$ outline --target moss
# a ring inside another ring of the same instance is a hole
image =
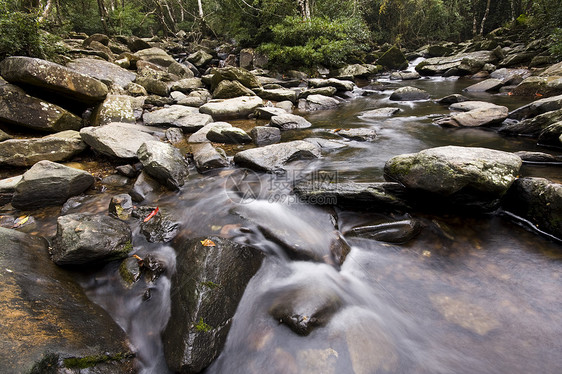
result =
[[[64,367],[71,369],[83,369],[93,367],[99,364],[105,363],[113,361],[118,361],[132,357],[132,355],[128,353],[119,353],[112,356],[107,355],[103,355],[89,356],[78,358],[67,358],[63,360]]]
[[[130,252],[133,248],[132,242],[130,240],[126,242],[123,247],[123,251]]]
[[[200,332],[209,332],[213,327],[209,325],[204,322],[202,316],[199,320],[199,322],[195,325],[195,329]]]
[[[201,284],[211,289],[215,289],[216,288],[221,287],[220,284],[215,283],[211,281],[204,281],[206,282],[201,282]]]

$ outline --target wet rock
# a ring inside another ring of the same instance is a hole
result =
[[[463,91],[470,92],[481,92],[498,91],[504,84],[502,80],[490,78],[483,81],[470,86],[464,89]]]
[[[391,117],[397,113],[401,111],[401,109],[400,108],[392,107],[383,107],[385,108],[380,108],[367,111],[361,113],[359,117],[362,118],[382,118]]]
[[[226,99],[244,96],[257,96],[254,92],[237,81],[223,80],[218,83],[217,87],[213,90],[213,99]]]
[[[223,150],[219,148],[220,149],[216,149],[209,143],[203,143],[201,144],[196,144],[192,145],[193,157],[197,168],[200,173],[203,173],[210,170],[219,168],[223,168],[229,166],[229,162]]]
[[[72,168],[49,161],[44,160],[38,162],[26,172],[24,173],[21,181],[16,185],[14,195],[12,201],[12,205],[17,209],[31,209],[51,205],[62,205],[69,197],[77,195],[83,192],[91,186],[94,182],[94,177],[90,174],[84,171]]]
[[[524,80],[511,91],[513,95],[532,96],[536,95],[551,96],[562,94],[562,80],[561,76],[531,76]]]
[[[133,211],[133,205],[131,196],[128,194],[120,194],[112,197],[109,207],[109,214],[121,220],[125,221],[129,219]]]
[[[540,229],[557,237],[562,239],[562,185],[543,178],[527,177],[517,179],[511,187],[503,201],[502,205],[504,209],[528,220]]]
[[[257,126],[252,129],[250,134],[254,142],[258,146],[263,146],[278,143],[281,139],[281,133],[279,128],[266,126]]]
[[[501,52],[496,49],[492,51],[480,51],[460,54],[448,57],[439,57],[429,58],[423,61],[414,68],[422,75],[427,76],[442,75],[451,70],[457,71],[460,75],[461,71],[459,69],[460,65],[467,59],[478,61],[485,63],[496,63],[501,57]]]
[[[119,274],[123,283],[127,287],[131,287],[135,283],[141,278],[141,268],[139,264],[139,260],[134,257],[128,257],[122,262],[119,268]]]
[[[0,283],[4,298],[0,311],[0,373],[32,373],[71,372],[78,370],[100,373],[135,373],[133,358],[126,335],[105,311],[87,298],[82,289],[68,272],[55,265],[48,257],[47,242],[38,237],[32,236],[12,230],[0,228],[0,241],[3,247],[0,257],[0,265],[2,272]]]
[[[215,127],[222,128],[230,128],[233,126],[226,122],[212,122],[197,131],[188,138],[188,143],[197,143],[210,142],[207,138],[207,134]]]
[[[298,105],[299,109],[306,111],[310,111],[325,110],[334,109],[339,106],[340,102],[334,98],[317,94],[313,94],[315,95],[310,95],[305,98],[307,99],[300,99]]]
[[[257,108],[263,106],[263,100],[258,97],[240,97],[236,98],[221,100],[212,100],[199,108],[200,112],[211,115],[214,120],[223,119],[245,118],[254,113]]]
[[[349,182],[327,183],[319,183],[301,182],[294,185],[294,192],[304,201],[311,204],[322,205],[334,205],[349,209],[369,210],[380,209],[391,209],[406,210],[410,209],[408,201],[409,197],[408,193],[405,188],[401,184],[389,182],[373,183],[359,183]]]
[[[510,122],[506,121],[503,126],[499,130],[500,133],[515,135],[525,135],[534,137],[538,137],[542,131],[551,125],[562,120],[562,109],[558,110],[550,111],[522,121],[520,122]]]
[[[99,80],[110,86],[112,82],[123,88],[134,81],[136,77],[136,73],[118,66],[113,63],[98,59],[86,58],[79,58],[68,63],[67,67],[86,75]]]
[[[256,111],[256,116],[261,119],[270,119],[274,116],[286,114],[288,114],[289,113],[285,110],[281,108],[266,106],[255,109],[257,110]]]
[[[176,127],[172,127],[167,129],[166,128],[165,134],[166,138],[171,144],[175,144],[180,143],[185,139],[184,135],[181,129]]]
[[[0,121],[15,127],[24,127],[43,132],[56,132],[68,130],[79,130],[82,125],[81,118],[58,106],[28,95],[20,88],[7,82],[0,78]]]
[[[505,194],[517,176],[522,163],[521,159],[514,154],[490,149],[471,147],[447,146],[424,150],[418,153],[395,156],[385,163],[384,174],[386,179],[401,183],[409,190],[428,195],[428,205],[430,200],[439,200],[441,204],[461,205],[478,209],[489,209],[496,205],[499,198]]]
[[[224,68],[216,69],[212,69],[211,90],[214,91],[221,81],[226,80],[237,81],[247,88],[252,89],[257,88],[261,86],[256,76],[247,70],[246,69],[229,66]]]
[[[345,142],[337,140],[333,140],[315,137],[311,137],[313,138],[308,138],[302,139],[318,147],[323,151],[330,151],[339,149],[347,147],[347,145]]]
[[[319,95],[331,97],[335,95],[337,91],[338,90],[334,87],[330,86],[325,87],[313,88],[302,91],[298,94],[298,98],[301,99],[306,99],[308,96],[313,95]]]
[[[308,335],[316,328],[326,325],[334,314],[343,306],[343,301],[336,291],[330,287],[323,285],[318,285],[314,287],[310,287],[305,285],[291,285],[272,292],[274,298],[269,309],[269,314],[281,323],[286,324],[294,333],[305,336]]]
[[[21,182],[22,176],[20,175],[0,180],[0,207],[10,202],[15,192],[15,187],[20,180]]]
[[[172,105],[172,106],[150,112],[145,112],[143,116],[144,125],[157,126],[172,126],[181,128],[185,132],[195,132],[213,121],[212,117],[207,114],[201,114],[197,108],[180,105]]]
[[[141,232],[149,242],[153,242],[167,243],[174,239],[178,232],[180,227],[180,223],[175,221],[166,213],[159,209],[158,212],[147,221],[141,223],[140,228]]]
[[[137,156],[143,165],[145,171],[155,179],[172,190],[176,190],[184,184],[185,179],[188,175],[188,165],[178,149],[168,144],[157,141],[147,141],[141,145],[137,152]]]
[[[249,281],[261,266],[263,255],[260,251],[219,237],[210,237],[215,246],[204,246],[201,242],[208,238],[199,238],[186,241],[177,252],[176,271],[172,279],[171,294],[171,315],[167,326],[163,334],[163,342],[166,361],[172,371],[187,373],[197,373],[209,365],[220,353],[224,345],[236,309]]]
[[[406,58],[399,48],[395,46],[393,46],[385,52],[376,62],[378,65],[382,65],[385,68],[389,70],[400,70],[404,69],[408,66],[408,62]]]
[[[429,99],[430,95],[424,90],[409,86],[405,86],[398,89],[393,92],[390,97],[390,100],[397,101],[406,101],[425,100]]]
[[[454,52],[453,49],[447,46],[443,45],[432,45],[427,48],[427,53],[428,53],[430,57],[439,57],[448,56],[452,54]]]
[[[125,165],[120,165],[115,168],[118,173],[124,176],[129,178],[133,178],[137,176],[139,172],[137,168],[133,165],[127,164]]]
[[[421,77],[419,73],[414,71],[413,72],[407,71],[402,71],[398,72],[395,72],[391,73],[390,78],[392,80],[415,80],[420,78]]]
[[[353,129],[348,129],[338,130],[336,133],[341,136],[348,139],[358,141],[374,141],[377,136],[375,129],[365,128],[355,128]]]
[[[356,227],[344,233],[347,236],[353,236],[391,243],[406,243],[418,235],[421,230],[421,226],[420,221],[413,219],[391,222],[390,222],[367,226]]]
[[[0,142],[2,142],[9,139],[13,139],[11,138],[13,137],[3,131],[1,129],[0,132]]]
[[[7,165],[21,167],[29,167],[42,160],[46,160],[55,162],[67,160],[80,153],[86,149],[86,145],[82,140],[79,132],[70,130],[46,136],[42,138],[30,139],[13,139],[0,142],[0,165]]]
[[[558,147],[562,147],[562,141],[559,139],[562,135],[562,121],[560,121],[550,125],[543,130],[541,132],[538,138],[538,144]]]
[[[143,170],[139,175],[132,188],[129,194],[135,202],[140,202],[144,201],[149,194],[156,191],[160,191],[161,185],[156,180],[151,177]]]
[[[450,105],[449,109],[458,111],[462,111],[462,113],[458,113],[435,121],[436,124],[448,127],[471,127],[488,126],[500,123],[506,119],[508,115],[508,108],[506,107],[485,102],[475,101],[466,101]]]
[[[350,81],[337,79],[335,78],[328,79],[308,79],[309,86],[313,88],[334,87],[338,91],[344,92],[349,91],[353,91],[355,87],[354,83]]]
[[[449,95],[442,98],[437,101],[440,104],[445,105],[449,105],[466,101],[470,100],[469,99],[462,95],[458,94],[451,94],[453,95]]]
[[[88,104],[92,104],[104,100],[108,92],[107,86],[100,81],[78,72],[72,69],[47,61],[35,58],[17,56],[4,59],[0,64],[0,73],[6,80],[12,83],[18,83],[30,85],[52,93],[62,95],[73,101],[77,101]]]
[[[148,48],[140,50],[135,53],[135,56],[140,59],[146,61],[159,65],[163,67],[167,67],[176,62],[173,57],[168,54],[167,52],[160,48],[152,47],[153,48]]]
[[[509,114],[508,118],[518,120],[527,119],[550,111],[554,111],[562,109],[562,95],[557,95],[559,96],[555,96],[537,100],[531,103],[518,108],[511,112]]]
[[[252,138],[243,130],[239,128],[235,127],[229,127],[215,126],[210,129],[206,136],[208,140],[219,143],[236,144],[244,144],[252,142]]]
[[[144,142],[154,140],[153,136],[142,131],[141,128],[134,125],[130,125],[118,123],[112,123],[107,125],[98,127],[88,127],[81,129],[80,134],[84,142],[97,152],[112,157],[123,159],[137,159],[137,151]]]
[[[300,129],[307,128],[312,126],[312,124],[302,117],[297,115],[289,114],[282,114],[280,115],[276,115],[271,118],[269,125],[270,126],[279,128],[281,130],[285,130]]]
[[[94,215],[78,213],[61,216],[57,219],[57,234],[53,240],[52,255],[52,261],[61,266],[94,264],[106,262],[127,257],[128,253],[133,249],[131,242],[132,236],[131,230],[127,224],[117,219],[104,215],[98,214]]]
[[[237,165],[258,171],[269,172],[280,172],[284,171],[284,165],[292,161],[306,159],[314,159],[320,157],[320,150],[314,145],[304,141],[293,141],[285,143],[274,144],[258,148],[245,150],[237,153],[234,157],[234,161]]]
[[[130,123],[135,123],[136,121],[130,96],[124,95],[115,95],[109,94],[106,98],[97,108],[94,114],[94,119],[93,121],[96,126],[105,125],[113,122]]]
[[[549,154],[541,152],[536,152],[520,151],[514,153],[519,156],[524,162],[539,163],[562,163],[562,156],[556,156]]]
[[[529,70],[525,69],[510,69],[502,68],[494,71],[490,74],[490,78],[497,79],[501,80],[505,85],[517,85],[530,75]]]

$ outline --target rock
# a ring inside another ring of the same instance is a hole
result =
[[[293,103],[289,101],[281,101],[283,102],[278,102],[274,104],[274,107],[277,108],[285,110],[288,113],[292,113],[293,111]]]
[[[281,115],[289,113],[287,111],[281,108],[272,107],[264,106],[266,107],[261,107],[256,109],[256,116],[261,119],[270,119],[274,116],[275,116]]]
[[[210,62],[213,58],[213,56],[203,50],[199,50],[191,54],[187,57],[187,60],[194,65],[199,68],[203,67],[210,63]]]
[[[474,78],[478,73],[486,73],[481,71],[486,64],[485,62],[477,59],[469,58],[463,58],[460,64],[455,68],[450,69],[458,75],[473,75]],[[444,74],[449,75],[450,73],[449,71]]]
[[[210,142],[207,138],[207,133],[208,135],[209,131],[215,127],[228,128],[232,127],[232,125],[226,122],[213,122],[209,124],[208,124],[190,136],[188,140],[188,143],[197,143]]]
[[[168,67],[167,71],[171,74],[177,76],[182,79],[192,79],[194,78],[194,74],[190,69],[189,67],[184,64],[181,64],[177,62],[171,63]]]
[[[167,97],[170,90],[169,83],[164,81],[160,79],[142,75],[137,77],[135,82],[145,88],[148,93],[160,96]]]
[[[562,121],[560,121],[550,125],[542,130],[538,138],[538,144],[551,146],[562,147],[562,142],[560,141],[560,137],[562,134]]]
[[[408,66],[408,62],[406,58],[397,46],[393,46],[388,50],[377,60],[377,64],[381,65],[385,68],[389,70],[400,70],[404,69]]]
[[[435,123],[442,126],[453,127],[473,127],[494,125],[500,123],[506,119],[508,115],[508,108],[506,107],[484,102],[476,101],[466,101],[464,102],[452,104],[449,108],[452,110],[460,110],[464,112],[451,115],[451,116],[436,120]]]
[[[511,112],[509,114],[508,118],[518,120],[520,120],[532,117],[548,112],[562,109],[562,95],[545,98],[534,101],[531,103],[518,108]]]
[[[254,96],[256,95],[253,91],[248,88],[244,86],[238,81],[223,80],[218,83],[217,87],[213,90],[213,98],[218,99],[226,99],[243,96]]]
[[[2,142],[6,140],[12,139],[12,136],[11,136],[0,129],[0,142]]]
[[[171,315],[167,326],[163,334],[163,342],[166,361],[170,369],[177,372],[190,373],[200,372],[206,367],[221,353],[236,310],[247,284],[260,267],[264,255],[259,250],[217,237],[210,238],[198,238],[185,242],[177,252],[176,271],[172,279],[171,294]],[[201,243],[206,239],[211,241],[216,245],[206,247]]]
[[[200,113],[198,109],[181,105],[172,105],[172,106],[150,112],[145,112],[143,116],[144,125],[155,126],[173,126],[181,128],[185,132],[194,132],[202,128],[213,121],[213,118],[207,114]]]
[[[89,127],[83,128],[80,132],[83,141],[98,152],[111,157],[128,160],[137,158],[137,151],[144,142],[154,140],[153,136],[142,131],[140,126],[117,123],[110,123],[110,124],[98,127]]]
[[[129,194],[135,202],[141,202],[145,200],[150,193],[160,190],[161,186],[156,180],[151,177],[143,170],[139,175],[132,188]]]
[[[144,87],[136,83],[129,83],[125,88],[127,93],[129,96],[138,97],[146,96],[149,94],[148,93]]]
[[[428,53],[430,57],[439,57],[448,56],[452,54],[454,52],[453,49],[447,46],[441,45],[432,45],[427,48],[427,53]]]
[[[356,227],[344,233],[347,236],[358,237],[393,243],[405,243],[409,241],[419,234],[421,230],[421,225],[419,221],[412,219],[397,221],[377,224],[375,225]]]
[[[461,70],[459,70],[460,65],[470,60],[478,61],[481,63],[494,63],[498,61],[502,54],[497,50],[492,51],[480,51],[460,54],[448,57],[439,57],[429,58],[419,63],[415,68],[417,72],[424,76],[442,75],[449,71],[456,71],[460,76]]]
[[[240,68],[251,70],[253,67],[253,61],[255,53],[254,49],[250,48],[246,48],[241,50],[239,56],[239,60]]]
[[[437,101],[438,103],[443,105],[447,105],[468,101],[469,99],[462,95],[458,94],[452,94],[442,98]]]
[[[133,205],[131,196],[128,194],[120,194],[112,197],[108,210],[110,215],[119,219],[125,221],[129,219],[133,211]]]
[[[15,192],[15,186],[22,180],[22,175],[18,175],[20,176],[16,176],[0,180],[0,206],[10,203]]]
[[[94,114],[94,119],[93,121],[96,126],[105,125],[113,122],[130,123],[135,123],[136,121],[130,96],[124,95],[113,95],[109,94],[106,98],[97,108]]]
[[[186,97],[181,99],[177,101],[177,104],[182,105],[196,107],[198,108],[206,103],[211,100],[211,96],[210,92],[205,89],[198,89],[193,91]]]
[[[64,161],[80,153],[86,149],[86,145],[82,140],[80,135],[77,131],[69,130],[41,138],[33,139],[13,139],[0,142],[0,165],[7,165],[19,167],[29,167],[42,160],[55,161]]]
[[[72,69],[47,61],[35,58],[17,56],[4,59],[0,64],[0,73],[8,82],[15,83],[27,84],[44,90],[52,93],[62,95],[71,100],[87,104],[92,104],[104,100],[108,92],[107,86],[100,81],[78,72]]]
[[[315,88],[330,87],[334,87],[338,91],[343,91],[341,92],[349,91],[353,91],[355,87],[354,83],[350,81],[342,80],[334,78],[328,79],[309,79],[308,82],[311,87]]]
[[[136,74],[129,70],[120,67],[113,63],[102,60],[89,58],[79,58],[68,63],[67,67],[79,72],[80,73],[99,80],[109,85],[112,83],[116,84],[121,87],[124,88],[136,79]]]
[[[197,168],[200,173],[219,168],[223,168],[229,166],[229,163],[223,150],[221,149],[216,149],[209,143],[204,143],[200,144],[196,144],[192,146],[193,157]]]
[[[503,68],[504,67],[521,66],[523,65],[528,66],[531,61],[536,54],[537,53],[526,52],[521,53],[516,53],[508,55],[506,58],[500,61],[499,66]]]
[[[562,78],[559,76],[532,76],[525,79],[511,91],[513,95],[532,96],[538,95],[547,96],[559,95],[562,94]]]
[[[188,94],[197,89],[204,88],[201,78],[186,78],[175,82],[170,86],[171,91],[178,91],[183,93]]]
[[[518,84],[530,75],[529,70],[525,69],[512,69],[502,68],[494,71],[490,74],[490,78],[497,79],[501,80],[505,85],[516,85]]]
[[[305,138],[304,141],[306,141],[318,147],[323,151],[330,151],[339,149],[347,147],[347,145],[345,142],[337,140],[333,140],[315,137],[311,137],[313,138]]]
[[[514,154],[490,149],[471,147],[447,146],[427,149],[415,154],[408,154],[396,156],[386,162],[384,169],[385,179],[401,183],[409,190],[429,196],[427,202],[431,204],[430,200],[438,199],[442,204],[460,205],[486,209],[495,206],[498,200],[506,192],[518,175],[522,162],[520,158]]]
[[[129,49],[133,52],[138,52],[138,51],[151,48],[151,45],[142,39],[138,37],[134,36],[129,36],[127,40],[127,45]]]
[[[36,208],[51,205],[62,205],[69,197],[77,195],[83,192],[91,186],[94,182],[94,177],[90,174],[84,171],[72,168],[49,161],[38,161],[36,164],[23,174],[22,180],[16,185],[12,203],[14,208],[23,210]]]
[[[123,331],[103,309],[90,301],[84,293],[83,289],[75,282],[72,275],[54,264],[48,257],[48,243],[41,238],[0,227],[0,238],[3,248],[0,254],[0,265],[3,270],[0,279],[0,287],[3,291],[4,300],[0,309],[0,342],[0,372],[7,373],[69,373],[78,371],[96,373],[135,373],[133,358],[126,335]]]
[[[359,117],[362,118],[382,118],[391,117],[395,114],[401,111],[401,109],[400,108],[392,107],[383,107],[385,108],[380,108],[363,112],[361,113]]]
[[[390,97],[390,100],[397,101],[406,101],[425,100],[429,99],[430,95],[424,90],[409,86],[405,86],[398,89],[393,92]]]
[[[133,178],[137,176],[138,175],[138,171],[135,165],[125,164],[127,165],[120,165],[115,167],[116,171],[120,174],[129,178]]]
[[[229,127],[215,126],[208,131],[206,136],[208,140],[219,143],[236,144],[244,144],[252,142],[252,138],[243,130],[239,128],[235,127]]]
[[[230,66],[225,68],[215,69],[212,70],[211,89],[214,91],[220,82],[224,80],[237,81],[241,83],[244,86],[250,89],[258,88],[261,86],[256,76],[251,73],[245,69]]]
[[[0,78],[0,121],[16,127],[20,126],[43,132],[56,132],[68,130],[79,130],[82,125],[81,118],[56,105],[48,103],[28,95],[20,88],[7,82]]]
[[[483,81],[470,86],[464,89],[463,91],[470,92],[482,92],[497,91],[504,85],[502,81],[497,79],[490,78]]]
[[[180,223],[173,220],[169,214],[165,214],[160,208],[155,215],[146,222],[142,221],[140,225],[140,230],[147,240],[152,243],[158,242],[159,243],[165,243],[169,242],[175,238],[180,228]]]
[[[180,143],[185,140],[184,134],[180,128],[171,127],[171,128],[166,129],[165,134],[166,138],[171,144],[175,144]]]
[[[237,153],[234,157],[234,161],[237,165],[258,171],[269,172],[284,172],[283,166],[292,161],[306,159],[320,158],[320,150],[314,145],[304,141],[292,141],[285,143],[268,145],[263,147],[245,150]]]
[[[317,182],[313,183],[307,182],[302,182],[295,185],[294,191],[300,198],[308,203],[318,205],[334,205],[339,206],[345,209],[374,210],[380,209],[385,210],[409,210],[410,206],[408,202],[409,196],[408,192],[401,184],[389,182],[373,183],[359,183],[349,182],[327,183]]]
[[[336,87],[328,86],[326,87],[321,87],[309,89],[300,92],[298,96],[299,99],[306,99],[308,96],[313,95],[319,95],[326,96],[330,97],[335,95],[337,91]]]
[[[52,256],[52,261],[61,266],[94,264],[107,262],[118,259],[125,258],[133,248],[131,243],[132,235],[131,230],[127,224],[117,219],[105,215],[97,214],[93,215],[79,213],[60,216],[57,220],[57,233],[53,241]]]
[[[521,158],[523,162],[540,163],[562,163],[562,156],[556,156],[549,154],[541,152],[536,152],[520,151],[514,153]]]
[[[342,68],[337,70],[336,75],[337,78],[342,79],[367,78],[374,76],[378,71],[377,65],[363,64],[351,64],[353,65],[348,65]]]
[[[140,59],[146,61],[159,65],[163,67],[167,67],[176,62],[173,57],[168,54],[167,52],[160,48],[152,47],[153,48],[148,48],[140,50],[135,53],[135,56]]]
[[[251,136],[254,142],[258,146],[263,146],[278,143],[281,139],[281,133],[279,128],[266,126],[255,126],[251,131]]]
[[[341,136],[348,139],[358,141],[374,141],[377,135],[375,129],[365,128],[354,128],[352,129],[346,129],[338,130],[336,133]]]
[[[257,88],[253,90],[259,97],[265,100],[280,101],[289,101],[293,102],[293,103],[297,101],[297,93],[295,90],[283,88],[273,89],[259,89]]]
[[[340,102],[334,98],[322,95],[315,94],[308,96],[304,99],[299,100],[299,109],[307,111],[312,111],[333,109],[339,106]]]
[[[334,314],[343,306],[343,301],[336,291],[331,287],[323,285],[318,285],[314,287],[310,287],[306,285],[292,285],[271,292],[273,300],[269,309],[269,313],[273,318],[282,323],[287,325],[293,332],[305,336],[310,334],[315,328],[326,325]]]
[[[189,175],[187,163],[177,148],[165,143],[157,141],[147,141],[141,145],[137,152],[137,156],[143,165],[146,172],[155,179],[172,190],[176,190],[184,184],[185,178]]]
[[[313,125],[305,119],[303,117],[291,114],[282,114],[280,115],[276,115],[271,118],[269,125],[270,126],[279,128],[281,130],[285,130],[300,129],[307,128]]]
[[[392,80],[415,80],[420,78],[421,77],[419,73],[415,71],[412,72],[408,71],[401,71],[399,72],[395,72],[391,73],[390,78]]]
[[[562,121],[562,109],[558,110],[550,111],[522,121],[520,122],[506,122],[499,130],[500,133],[515,135],[523,135],[535,137],[538,137],[543,130],[549,126],[557,122]]]
[[[223,119],[245,118],[249,115],[254,113],[257,108],[263,106],[263,100],[258,97],[240,97],[236,98],[221,100],[213,100],[201,106],[198,110],[202,113],[211,115],[214,120]]]
[[[83,41],[83,46],[85,47],[89,47],[93,41],[99,42],[101,44],[106,46],[109,44],[110,40],[108,36],[104,34],[96,33],[88,37]]]

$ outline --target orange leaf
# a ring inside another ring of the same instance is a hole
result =
[[[143,221],[143,222],[147,222],[158,213],[159,209],[157,206],[156,209],[153,210]]]
[[[204,239],[206,240],[201,241],[201,244],[206,247],[213,247],[217,245],[213,242],[213,241],[209,239]]]

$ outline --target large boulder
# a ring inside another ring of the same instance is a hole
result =
[[[284,165],[294,160],[319,158],[321,154],[318,147],[306,141],[292,141],[285,143],[268,145],[260,148],[249,149],[244,151],[238,152],[234,157],[234,162],[240,166],[259,171],[270,172],[282,172],[284,169]]]
[[[199,68],[201,68],[205,66],[210,63],[213,58],[213,56],[205,51],[203,50],[199,50],[187,56],[187,60],[194,65]]]
[[[502,133],[513,135],[520,135],[538,137],[542,131],[551,125],[562,120],[562,109],[558,110],[547,112],[519,122],[507,122],[498,130]]]
[[[543,178],[527,177],[516,180],[508,192],[504,200],[502,205],[504,209],[530,221],[540,229],[557,237],[562,239],[562,185]]]
[[[124,88],[130,83],[134,81],[136,77],[136,73],[121,67],[113,63],[99,59],[85,58],[79,58],[68,63],[67,67],[101,81],[109,85],[112,83]]]
[[[176,62],[173,57],[168,54],[167,52],[160,48],[154,47],[151,48],[143,49],[136,52],[135,56],[142,60],[150,62],[159,65],[163,67],[167,67]]]
[[[483,81],[479,82],[464,89],[464,91],[469,92],[484,92],[497,91],[504,85],[503,81],[498,79],[491,78]]]
[[[215,69],[212,70],[211,89],[214,91],[220,82],[224,80],[238,81],[244,86],[251,89],[261,87],[260,83],[255,75],[245,69],[230,66],[225,68]]]
[[[446,146],[424,150],[418,153],[395,156],[385,164],[384,173],[386,179],[402,183],[407,189],[428,197],[427,202],[437,200],[444,204],[470,206],[487,209],[495,206],[500,198],[509,188],[518,175],[522,162],[519,156],[506,152],[482,148],[470,147]]]
[[[452,74],[455,73],[459,75],[463,74],[470,74],[465,70],[461,70],[460,68],[464,61],[466,65],[466,59],[479,61],[484,64],[487,63],[495,63],[501,58],[501,54],[497,49],[492,51],[481,51],[466,53],[461,53],[457,55],[448,57],[437,57],[429,58],[419,63],[415,68],[420,74],[425,76],[442,75],[446,73]]]
[[[79,132],[70,130],[40,138],[24,139],[13,139],[0,142],[0,165],[7,165],[21,167],[29,167],[42,160],[46,160],[55,162],[60,161],[64,161],[80,153],[86,149],[86,145],[82,140]]]
[[[376,65],[364,64],[351,64],[353,65],[348,65],[342,68],[337,70],[336,75],[337,79],[345,79],[364,78],[368,78],[376,74],[379,70]]]
[[[309,79],[308,82],[309,86],[313,88],[317,88],[334,87],[338,91],[351,91],[355,88],[355,84],[350,81],[337,79],[335,78],[328,79]]]
[[[145,171],[151,176],[157,180],[162,184],[175,191],[184,184],[185,180],[189,173],[188,168],[188,164],[178,149],[169,144],[157,141],[149,141],[142,144],[137,153],[139,159],[143,165]]]
[[[334,109],[338,107],[340,103],[337,99],[323,95],[319,94],[311,94],[304,99],[300,99],[298,104],[298,108],[305,111],[310,111],[325,110]]]
[[[176,271],[172,279],[171,292],[171,315],[163,335],[163,342],[166,361],[172,371],[184,373],[199,373],[218,356],[223,348],[237,307],[248,283],[261,266],[263,255],[259,250],[217,237],[189,239],[177,250]]]
[[[113,122],[130,123],[134,123],[136,121],[132,103],[131,97],[126,95],[114,95],[110,94],[106,98],[96,109],[93,116],[93,121],[96,126],[105,125]]]
[[[210,143],[193,144],[192,146],[193,158],[197,168],[201,173],[214,169],[227,167],[229,163],[223,150],[214,148]]]
[[[238,81],[222,80],[217,85],[213,92],[213,98],[218,99],[226,99],[243,96],[253,96],[257,95],[251,90],[243,85]]]
[[[51,205],[61,205],[70,197],[80,194],[94,184],[94,177],[87,172],[45,160],[38,162],[26,172],[24,173],[21,181],[16,185],[14,195],[12,199],[12,205],[17,209],[31,209]]]
[[[247,96],[245,97],[241,97],[222,100],[213,100],[201,106],[198,110],[202,113],[211,115],[214,120],[225,119],[245,118],[254,113],[257,108],[263,106],[263,100],[258,97],[253,97]]]
[[[562,94],[562,76],[532,76],[527,78],[517,85],[511,92],[513,95],[532,96],[540,95],[545,96],[553,96]]]
[[[25,84],[39,88],[52,93],[63,95],[71,100],[77,101],[88,104],[92,104],[103,100],[106,96],[108,92],[107,86],[100,81],[87,75],[78,72],[74,70],[55,63],[35,58],[17,56],[4,59],[0,64],[0,74],[8,81],[14,83]]]
[[[166,108],[160,109],[150,112],[145,112],[143,116],[144,125],[159,126],[172,126],[181,128],[185,132],[195,132],[212,122],[213,118],[207,114],[200,113],[198,109],[196,108],[180,105],[173,105]]]
[[[107,125],[98,127],[88,127],[81,129],[80,133],[83,141],[96,151],[102,154],[112,157],[122,159],[137,159],[137,151],[144,142],[154,140],[153,136],[142,131],[140,126],[118,123],[111,123]]]
[[[172,92],[173,91],[179,91],[183,93],[188,94],[197,89],[204,88],[201,78],[197,78],[193,77],[194,78],[188,78],[182,79],[178,81],[173,82],[170,88]]]
[[[440,119],[434,122],[442,126],[453,127],[474,127],[494,125],[502,122],[508,117],[508,108],[506,107],[485,102],[475,101],[466,101],[453,104],[448,108],[455,111],[461,111],[461,113],[456,113],[444,118]]]
[[[52,252],[52,259],[57,265],[66,266],[77,266],[102,263],[125,258],[132,249],[132,233],[128,224],[116,218],[100,214],[89,214],[77,213],[60,216],[57,220],[57,233],[53,241]]]
[[[533,117],[548,112],[562,109],[562,95],[556,96],[540,99],[518,108],[511,112],[510,112],[508,117],[511,119],[520,120]]]
[[[406,86],[397,89],[390,95],[390,100],[397,101],[406,101],[425,100],[429,99],[431,95],[424,90],[414,87],[410,86]]]
[[[312,124],[302,117],[297,115],[289,114],[282,114],[280,115],[276,115],[271,118],[269,126],[276,127],[282,130],[300,129],[307,128],[312,126]]]
[[[103,374],[118,373],[136,374],[128,341],[124,332],[103,309],[89,300],[82,289],[74,280],[72,274],[57,266],[48,258],[48,241],[13,230],[0,228],[0,240],[2,247],[0,254],[0,266],[3,270],[0,278],[3,300],[0,309],[0,373],[68,373],[87,372]]]
[[[263,146],[278,143],[281,139],[281,132],[279,128],[267,126],[256,126],[252,129],[250,134],[254,142],[258,146]]]
[[[295,90],[284,88],[279,88],[275,89],[254,89],[255,93],[260,97],[265,100],[280,101],[289,101],[293,103],[297,101],[297,93]]]
[[[37,131],[48,132],[56,132],[68,130],[78,130],[82,127],[82,122],[81,118],[62,108],[26,94],[22,89],[14,85],[8,83],[0,78],[0,121],[13,126],[30,128]]]
[[[550,125],[543,129],[539,135],[538,140],[538,144],[557,147],[562,147],[562,141],[559,139],[562,135],[562,121],[559,121]]]
[[[389,70],[400,70],[404,69],[408,66],[408,62],[406,58],[399,48],[395,46],[393,46],[388,50],[377,60],[377,64],[381,65],[385,68]]]
[[[208,131],[206,136],[208,140],[219,143],[236,144],[243,144],[250,143],[252,139],[244,130],[236,127],[231,127],[215,126]]]

